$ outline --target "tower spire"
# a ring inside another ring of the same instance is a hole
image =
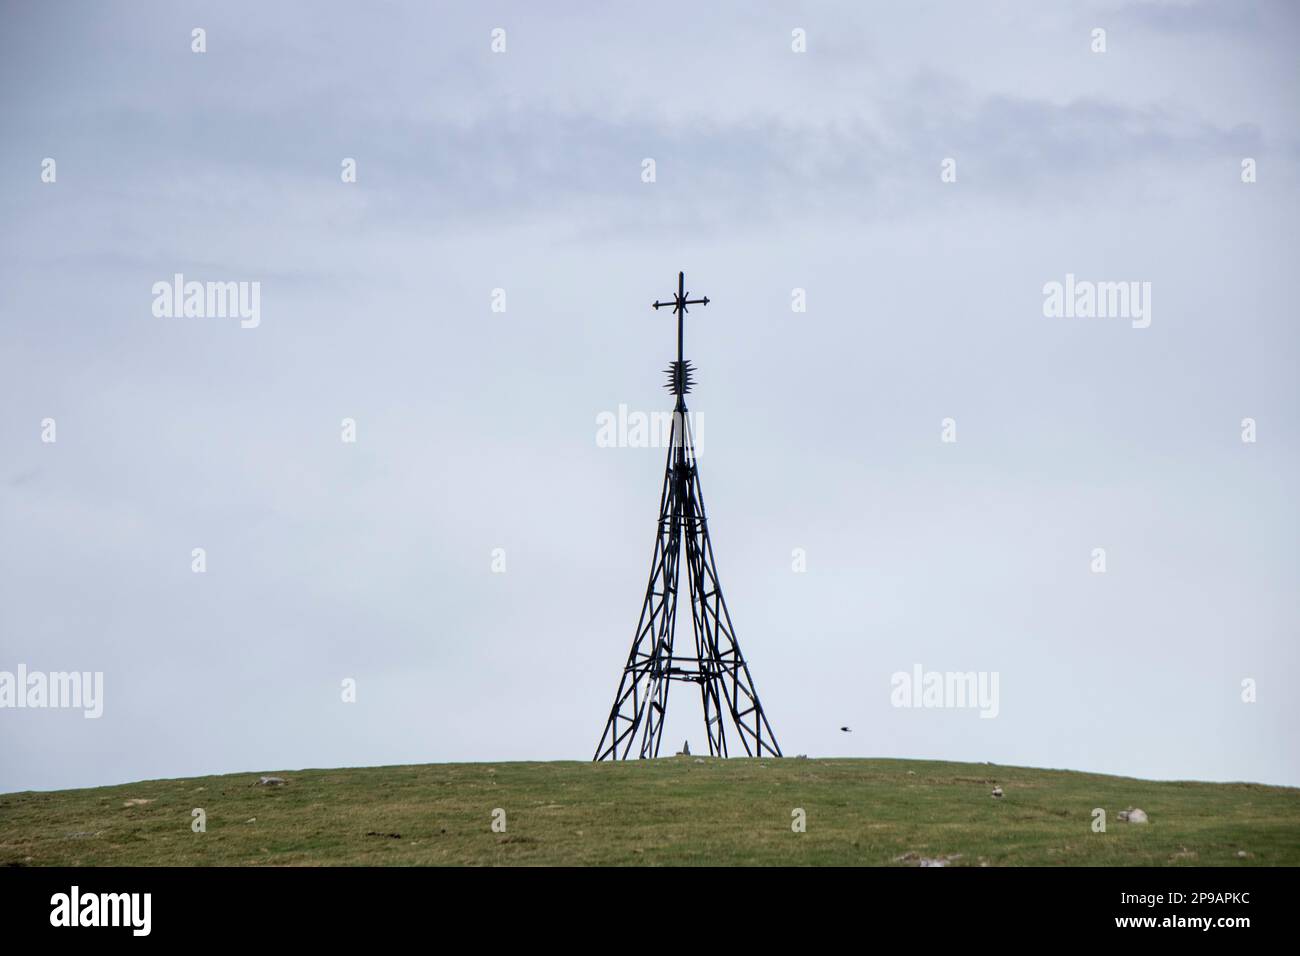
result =
[[[691,367],[684,359],[684,319],[690,305],[698,304],[706,306],[710,303],[707,296],[697,299],[690,299],[684,285],[684,272],[679,272],[679,283],[677,292],[672,301],[656,301],[651,305],[656,311],[665,307],[671,307],[677,316],[678,333],[677,338],[678,345],[676,362],[668,371],[670,377],[668,386],[677,397],[677,410],[684,410],[684,394],[690,391],[690,387],[693,383],[690,378]]]
[[[710,755],[725,757],[729,754],[726,715],[747,756],[782,756],[737,642],[716,569],[684,398],[692,383],[690,364],[683,358],[684,318],[690,305],[708,305],[709,298],[690,299],[684,283],[684,273],[679,273],[678,289],[672,301],[652,303],[655,310],[671,306],[678,319],[678,354],[669,372],[669,387],[676,397],[651,573],[634,640],[594,760],[626,759],[639,738],[639,757],[657,757],[662,736],[670,684],[675,680],[699,685]],[[685,545],[694,653],[674,654],[674,646],[680,560],[683,541]]]

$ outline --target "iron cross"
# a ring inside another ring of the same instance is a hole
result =
[[[707,296],[700,299],[689,299],[688,294],[684,288],[684,272],[679,272],[679,287],[673,301],[669,302],[656,301],[651,306],[656,310],[665,307],[672,307],[678,317],[678,363],[683,362],[683,343],[684,315],[688,311],[687,306],[694,304],[708,305],[709,300]]]

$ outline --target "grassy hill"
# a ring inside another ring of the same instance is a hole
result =
[[[1300,790],[1252,784],[1167,783],[1063,771],[925,761],[836,759],[732,760],[680,757],[619,765],[578,762],[432,765],[272,772],[288,781],[280,787],[257,786],[258,773],[142,782],[105,788],[0,795],[0,865],[97,865],[760,864],[911,865],[938,858],[954,865],[1179,865],[1299,865],[1300,861]],[[1116,814],[1135,805],[1150,814],[1147,825],[1121,823]],[[1091,832],[1094,807],[1107,810],[1107,833]],[[206,833],[191,830],[193,808],[206,810]],[[806,812],[806,833],[792,832],[792,810]],[[492,832],[492,813],[505,810],[506,832]],[[1004,798],[990,797],[994,785],[1003,787]]]

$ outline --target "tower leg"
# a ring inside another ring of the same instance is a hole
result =
[[[675,634],[676,601],[680,550],[680,512],[673,480],[674,448],[670,441],[665,472],[657,534],[649,581],[636,633],[603,734],[594,759],[626,759],[637,737],[638,730],[643,731],[638,755],[643,758],[657,755],[667,704],[669,682],[668,677]]]
[[[700,663],[706,723],[711,751],[727,757],[727,745],[721,711],[724,701],[747,756],[781,756],[781,751],[764,712],[747,665],[738,644],[717,573],[700,485],[688,428],[686,429],[686,445],[689,462],[689,479],[683,499],[684,509],[683,529],[685,534],[692,614]]]

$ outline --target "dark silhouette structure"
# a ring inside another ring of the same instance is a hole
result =
[[[716,571],[685,402],[693,384],[693,366],[683,358],[684,318],[690,305],[708,305],[709,298],[691,299],[684,286],[684,273],[679,273],[679,287],[672,301],[652,303],[655,310],[669,306],[677,314],[678,357],[667,370],[669,388],[676,397],[652,567],[634,641],[594,760],[627,759],[635,745],[639,758],[658,756],[671,681],[684,681],[699,685],[710,755],[728,756],[727,717],[747,756],[782,756],[763,710],[747,666],[738,645]],[[694,647],[693,653],[679,654],[674,651],[679,571],[684,540]]]

